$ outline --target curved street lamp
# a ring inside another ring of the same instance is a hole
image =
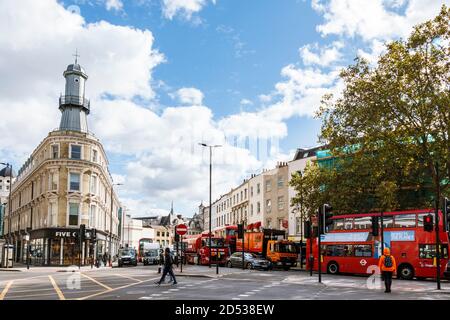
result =
[[[212,242],[211,235],[212,231],[211,227],[212,223],[212,175],[212,152],[213,148],[223,147],[220,145],[208,145],[205,143],[198,143],[203,147],[208,147],[210,152],[210,156],[209,173],[210,171],[209,180],[209,268],[211,268],[211,240]],[[217,267],[218,269],[218,265],[217,263]]]

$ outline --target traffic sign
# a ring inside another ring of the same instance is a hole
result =
[[[187,225],[183,224],[181,224],[176,226],[176,233],[180,235],[183,235],[187,233],[187,229],[188,229]]]

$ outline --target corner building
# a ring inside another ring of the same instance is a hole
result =
[[[84,95],[85,83],[88,77],[81,66],[76,62],[67,67],[63,75],[66,79],[65,92],[59,99],[59,108],[62,114],[59,128],[53,131],[42,141],[19,171],[11,191],[11,216],[6,208],[4,238],[15,246],[14,257],[16,262],[26,262],[27,255],[33,265],[67,265],[90,264],[97,257],[105,253],[116,255],[120,241],[119,235],[121,216],[120,203],[114,191],[112,178],[109,172],[106,154],[101,143],[88,129],[87,115],[90,111],[90,102]],[[81,247],[78,240],[80,224],[86,225],[87,236]],[[96,231],[96,240],[90,237]]]

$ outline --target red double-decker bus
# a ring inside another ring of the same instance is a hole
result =
[[[376,216],[381,217],[380,213],[340,215],[332,218],[333,224],[328,232],[321,237],[322,257],[321,268],[323,272],[334,274],[341,273],[364,274],[371,274],[374,268],[369,266],[377,265],[381,253],[381,227],[379,236],[372,236],[372,217]],[[402,279],[423,278],[436,278],[437,270],[435,255],[436,243],[436,233],[424,231],[423,222],[425,216],[430,214],[434,217],[434,212],[431,208],[424,210],[417,210],[390,212],[383,213],[384,241],[384,247],[390,248],[392,254],[397,260],[397,276]],[[442,212],[439,211],[439,224],[441,277],[443,277],[448,260],[448,249],[449,237],[443,226]],[[318,271],[318,239],[314,238],[312,242],[312,250],[314,258],[313,270]],[[308,239],[306,253],[310,253],[311,240]]]
[[[229,247],[230,251],[230,254],[234,253],[236,250],[237,228],[238,229],[237,225],[232,225],[230,226],[226,226],[215,230],[214,233],[216,237],[220,237],[224,239],[225,241],[225,245]]]

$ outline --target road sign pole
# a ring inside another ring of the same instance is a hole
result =
[[[182,273],[183,267],[183,237],[181,234],[180,239],[181,237],[181,243],[180,258],[181,267],[180,268],[180,273]]]

